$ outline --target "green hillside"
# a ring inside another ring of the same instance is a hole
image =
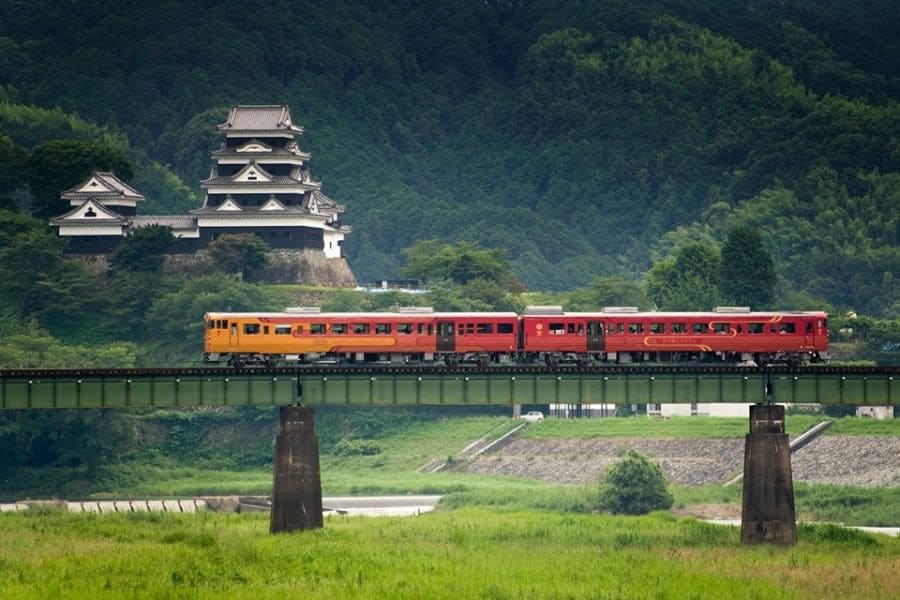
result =
[[[120,147],[136,166],[132,184],[148,196],[148,210],[178,213],[200,202],[199,180],[209,172],[209,151],[220,142],[215,129],[231,104],[287,102],[306,132],[300,142],[313,154],[313,169],[328,195],[347,206],[347,220],[355,227],[345,246],[353,270],[362,281],[394,275],[402,263],[401,250],[421,239],[464,240],[506,249],[515,274],[532,290],[563,290],[585,285],[599,275],[635,279],[689,241],[720,242],[735,224],[757,228],[777,264],[779,305],[828,304],[888,317],[900,315],[900,103],[900,12],[891,0],[861,3],[756,1],[736,4],[691,0],[546,2],[410,2],[311,1],[122,3],[103,0],[68,2],[11,0],[0,4],[0,191],[24,206],[29,196],[9,168],[17,154],[55,137],[102,140]]]

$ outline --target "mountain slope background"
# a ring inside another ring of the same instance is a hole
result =
[[[360,281],[391,276],[402,263],[401,250],[421,239],[465,240],[505,249],[518,276],[533,290],[559,290],[584,285],[600,274],[639,278],[651,265],[689,241],[721,241],[729,227],[744,223],[759,229],[779,268],[781,301],[794,294],[883,316],[900,316],[900,41],[900,10],[889,0],[801,2],[751,1],[736,6],[691,0],[546,2],[392,2],[373,5],[359,1],[137,2],[6,1],[0,5],[0,133],[25,149],[57,137],[103,139],[127,149],[136,166],[133,184],[148,196],[147,210],[179,213],[199,205],[212,151],[222,141],[215,129],[232,104],[289,103],[295,120],[307,128],[300,145],[313,153],[313,170],[329,196],[344,204],[353,230],[345,250]]]

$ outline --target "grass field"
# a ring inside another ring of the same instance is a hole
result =
[[[430,599],[584,598],[753,599],[884,599],[900,597],[900,540],[829,526],[801,526],[796,547],[740,547],[737,529],[706,524],[690,519],[680,520],[663,513],[640,517],[565,514],[557,511],[491,511],[483,509],[460,509],[407,518],[330,518],[321,530],[270,536],[265,514],[222,515],[123,514],[103,516],[37,512],[0,515],[0,598],[301,598]]]

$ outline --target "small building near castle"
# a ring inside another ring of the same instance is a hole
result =
[[[226,136],[222,146],[212,153],[214,163],[209,177],[200,183],[207,190],[203,205],[186,215],[137,215],[137,205],[145,199],[140,193],[108,172],[95,172],[85,181],[62,194],[73,209],[49,222],[59,228],[59,235],[69,238],[68,253],[78,255],[101,255],[110,253],[131,229],[155,224],[169,226],[178,241],[169,252],[180,255],[202,253],[210,242],[225,233],[254,233],[264,240],[278,256],[280,264],[315,261],[321,268],[323,258],[342,263],[339,285],[354,283],[342,253],[343,240],[351,229],[339,220],[344,208],[321,192],[321,183],[312,178],[309,167],[310,154],[299,147],[297,139],[304,129],[294,124],[287,105],[231,106],[227,121],[217,127]],[[329,271],[300,264],[297,270],[301,279],[308,279],[311,271]]]

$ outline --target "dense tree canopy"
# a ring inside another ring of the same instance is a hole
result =
[[[195,3],[169,2],[164,8],[91,0],[63,7],[58,2],[13,0],[0,6],[0,134],[42,161],[35,147],[53,140],[71,140],[118,149],[134,166],[134,185],[147,195],[146,209],[160,213],[183,212],[200,201],[198,181],[209,173],[211,151],[222,142],[216,129],[231,104],[287,102],[306,132],[300,140],[328,194],[345,205],[354,230],[344,248],[360,281],[396,275],[403,264],[402,250],[429,238],[450,245],[463,241],[506,250],[509,267],[530,289],[563,290],[586,285],[600,276],[639,280],[658,259],[675,261],[680,231],[694,241],[721,244],[734,225],[757,226],[781,276],[771,305],[803,296],[882,315],[898,314],[898,246],[900,90],[897,12],[892,2],[754,2],[742,4],[672,0],[628,3],[615,0],[461,3],[435,6],[409,2],[248,2],[241,11],[203,9],[199,20]],[[60,213],[49,206],[72,181],[50,179],[32,180],[34,204],[42,218]],[[17,158],[0,150],[0,180]]]
[[[76,140],[50,140],[36,146],[31,154],[28,166],[28,179],[34,199],[33,213],[37,216],[48,218],[60,215],[71,208],[59,197],[63,192],[87,179],[92,171],[111,171],[120,179],[127,182],[133,175],[133,169],[130,161],[117,149],[102,143]]]
[[[722,248],[721,271],[721,280],[727,284],[723,286],[722,293],[726,300],[733,305],[747,306],[757,310],[770,308],[774,299],[776,276],[773,259],[763,245],[762,237],[758,231],[745,226],[739,226],[730,230]]]

